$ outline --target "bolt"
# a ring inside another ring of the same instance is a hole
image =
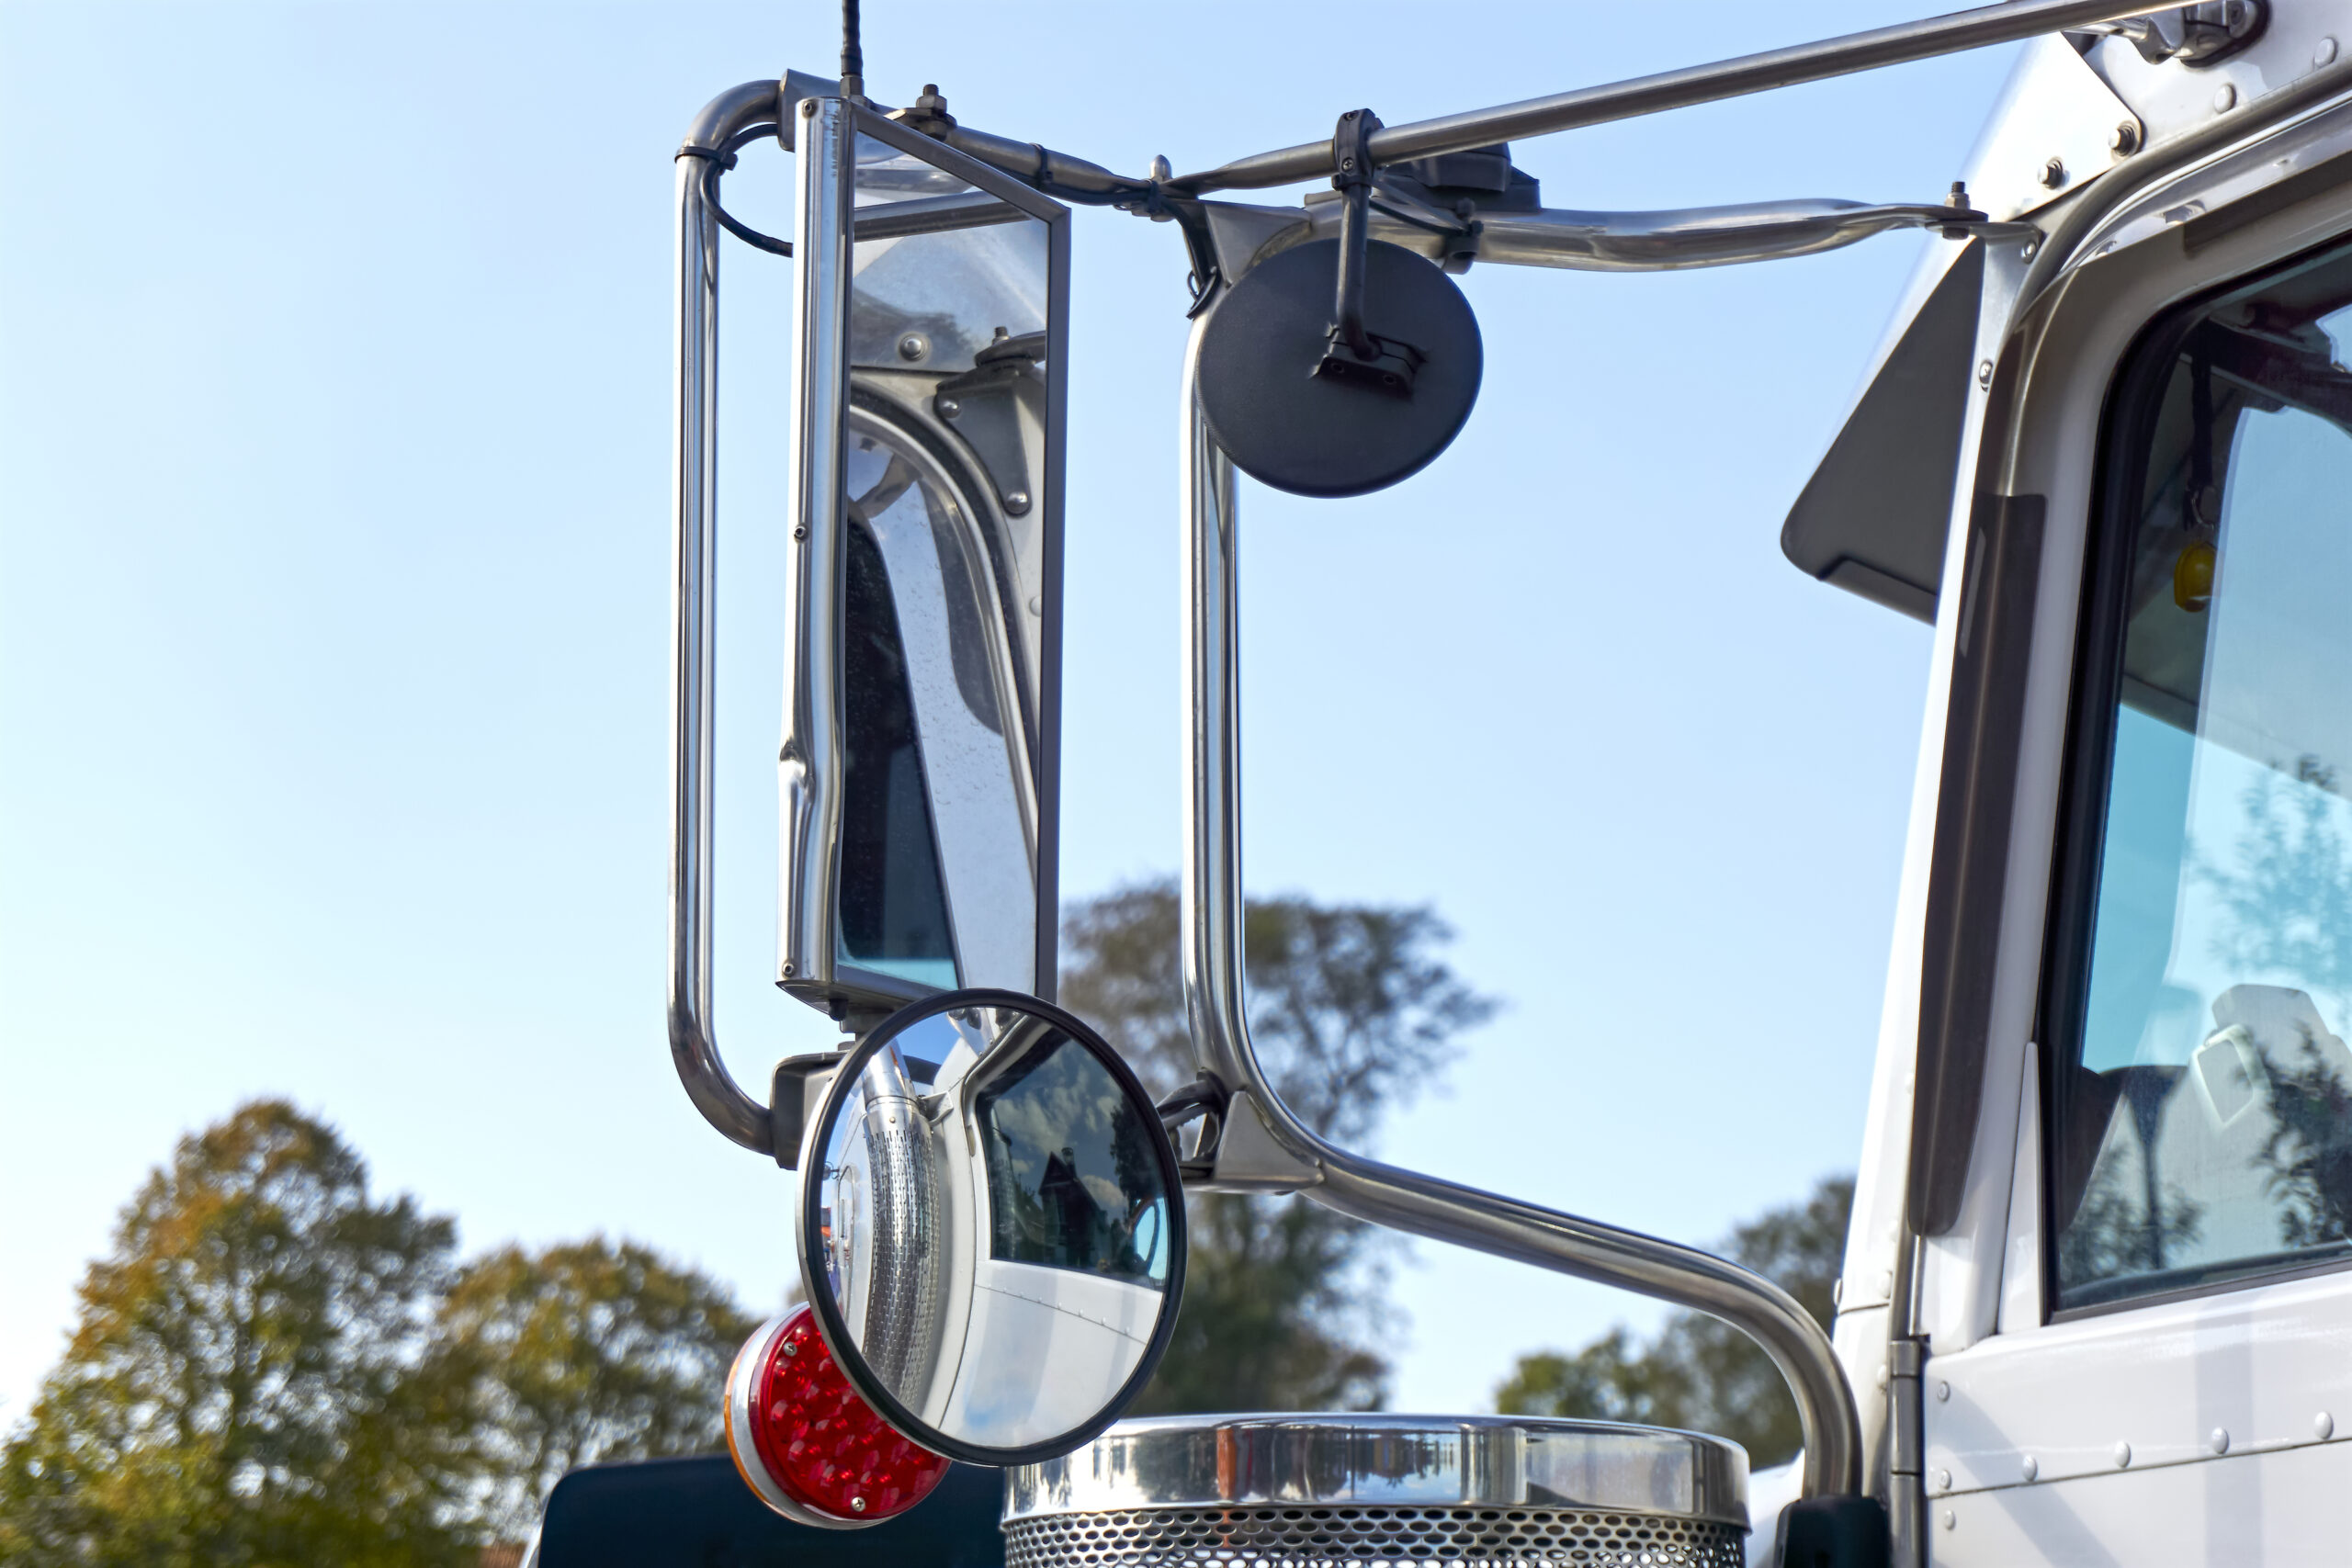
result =
[[[910,361],[920,361],[929,353],[930,344],[926,336],[919,333],[908,333],[898,343],[898,352],[902,358]]]
[[[1970,209],[1971,203],[1968,191],[1963,181],[1956,180],[1951,183],[1946,200],[1945,205],[1953,209],[1964,210]]]
[[[2040,243],[2037,239],[2024,243],[2019,253],[2021,259],[2030,261],[2038,253]]]
[[[1994,375],[1995,366],[1992,360],[1986,359],[1980,362],[1977,371],[1977,381],[1980,387],[1988,389]]]
[[[1939,1402],[1948,1402],[1951,1396],[1951,1386],[1948,1381],[1939,1380],[1936,1386],[1936,1397]]]
[[[2065,184],[2066,174],[2063,159],[2052,157],[2046,162],[2040,177],[2041,185],[2052,190]]]
[[[2132,1461],[2132,1450],[2128,1441],[2118,1441],[2113,1448],[2113,1462],[2120,1469],[2128,1467]]]
[[[797,1346],[790,1340],[786,1340],[780,1347],[780,1353],[787,1358],[796,1357],[797,1353]]]
[[[1021,514],[1029,510],[1031,499],[1027,491],[1013,491],[1004,493],[1004,502],[1007,510],[1015,514]]]
[[[2218,114],[2227,112],[2234,107],[2236,102],[2236,90],[2234,85],[2225,83],[2216,89],[2211,99],[2213,111]]]
[[[2324,1441],[2328,1439],[2333,1434],[2334,1425],[2331,1415],[2324,1411],[2315,1414],[2312,1422],[2312,1428],[2315,1438]]]
[[[2030,1483],[2038,1478],[2039,1468],[2037,1460],[2032,1455],[2025,1455],[2021,1463],[2021,1473],[2024,1480]]]
[[[796,972],[796,967],[794,964],[788,962],[782,964],[782,973],[786,976],[792,976]]]
[[[961,412],[959,404],[955,399],[942,398],[937,402],[937,412],[943,419],[952,420],[957,418]]]
[[[817,111],[817,105],[814,99],[804,98],[801,102],[800,110],[802,118],[814,118]]]
[[[2109,133],[2108,143],[2111,152],[2118,156],[2127,156],[2136,152],[2140,144],[2141,131],[2136,120],[2125,120],[2118,123]]]
[[[2229,1450],[2231,1439],[2227,1428],[2216,1427],[2209,1437],[2209,1446],[2216,1455],[2224,1454]]]
[[[867,1506],[866,1500],[862,1496],[853,1496],[850,1501],[850,1507],[854,1513],[862,1513],[866,1511]]]
[[[1340,168],[1344,172],[1352,170],[1356,165],[1355,160],[1351,157],[1345,157],[1340,160]]]

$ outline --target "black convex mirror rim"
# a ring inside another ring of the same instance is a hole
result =
[[[1021,992],[977,988],[941,993],[905,1006],[876,1025],[842,1061],[805,1135],[801,1150],[797,1254],[802,1287],[825,1343],[856,1392],[901,1434],[930,1450],[967,1463],[1008,1467],[1058,1458],[1089,1443],[1117,1420],[1155,1372],[1170,1341],[1182,1296],[1188,1240],[1184,1198],[1175,1147],[1158,1116],[1152,1098],[1128,1064],[1099,1032],[1062,1008]],[[820,1190],[832,1129],[868,1064],[907,1029],[929,1018],[964,1009],[1014,1009],[1050,1024],[1090,1051],[1143,1111],[1167,1193],[1168,1259],[1162,1305],[1148,1342],[1134,1371],[1094,1417],[1055,1439],[1018,1448],[993,1448],[956,1439],[922,1422],[877,1378],[854,1343],[824,1275]]]

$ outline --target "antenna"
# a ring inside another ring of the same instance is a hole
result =
[[[860,0],[842,0],[842,46],[841,59],[841,92],[844,97],[862,100],[864,96],[863,66],[861,34]]]

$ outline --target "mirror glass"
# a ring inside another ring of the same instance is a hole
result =
[[[961,986],[1047,991],[1053,977],[1053,845],[1060,515],[1060,353],[1067,213],[1026,191],[984,189],[938,162],[954,156],[927,139],[861,113],[854,164],[841,673],[843,776],[834,953],[839,986],[898,999]]]
[[[977,1463],[1023,1462],[1069,1450],[1108,1424],[1148,1378],[1164,1347],[1181,1292],[1185,1232],[1174,1152],[1148,1095],[1110,1047],[1079,1021],[1043,1003],[998,992],[958,992],[909,1008],[887,1021],[843,1062],[811,1127],[801,1187],[803,1280],[825,1336],[861,1392],[915,1442]]]

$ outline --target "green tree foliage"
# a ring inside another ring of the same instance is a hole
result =
[[[485,1540],[517,1540],[527,1534],[555,1481],[575,1465],[710,1450],[719,1446],[722,1385],[730,1359],[755,1327],[724,1287],[698,1273],[675,1268],[642,1246],[597,1238],[533,1253],[509,1247],[468,1265],[443,1305],[427,1380],[443,1407],[457,1415],[466,1439],[462,1463],[466,1520]]]
[[[1377,1286],[1386,1235],[1302,1200],[1193,1194],[1188,1200],[1191,1244],[1184,1303],[1160,1371],[1133,1408],[1136,1414],[1261,1408],[1377,1408],[1385,1400],[1389,1363],[1364,1342],[1383,1327]],[[1434,1078],[1453,1053],[1454,1036],[1490,1017],[1495,1004],[1473,991],[1432,954],[1452,934],[1430,909],[1319,906],[1297,897],[1250,901],[1243,931],[1251,1034],[1283,1097],[1311,1128],[1347,1146],[1363,1146],[1387,1106],[1406,1100]],[[1163,1095],[1193,1080],[1179,964],[1178,898],[1170,884],[1134,886],[1073,908],[1065,919],[1062,1002],[1105,1032],[1155,1092]]]
[[[111,1254],[92,1266],[80,1290],[80,1321],[67,1350],[0,1459],[0,1559],[20,1563],[213,1565],[457,1562],[458,1538],[439,1519],[444,1496],[434,1423],[417,1420],[411,1371],[422,1361],[434,1305],[447,1280],[455,1235],[448,1221],[422,1214],[410,1200],[372,1201],[362,1160],[331,1131],[279,1101],[259,1101],[178,1146],[169,1168],[154,1173],[120,1216]]]
[[[1523,1357],[1497,1394],[1497,1409],[1506,1413],[1568,1416],[1651,1424],[1707,1432],[1740,1442],[1758,1468],[1783,1462],[1803,1444],[1797,1413],[1780,1374],[1762,1351],[1738,1331],[1712,1317],[1688,1312],[1673,1314],[1654,1339],[1641,1344],[1622,1325],[1574,1353],[1547,1352]],[[1842,1259],[1854,1189],[1850,1177],[1822,1179],[1805,1202],[1776,1208],[1736,1228],[1721,1251],[1781,1284],[1826,1328],[1833,1313],[1832,1291]]]
[[[720,1385],[729,1359],[752,1326],[719,1286],[634,1245],[596,1239],[534,1253],[509,1248],[456,1269],[454,1225],[405,1198],[371,1198],[364,1162],[329,1128],[278,1101],[257,1101],[181,1145],[123,1212],[110,1253],[88,1271],[75,1335],[28,1416],[0,1450],[0,1561],[9,1564],[410,1568],[476,1563],[481,1545],[526,1534],[555,1478],[574,1463],[709,1450],[718,1444]]]

